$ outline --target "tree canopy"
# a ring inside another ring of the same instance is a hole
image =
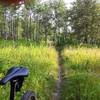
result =
[[[32,0],[28,3],[27,3],[15,6],[11,6],[5,7],[1,5],[0,8],[0,38],[5,39],[13,39],[15,42],[15,40],[24,39],[28,41],[41,42],[43,41],[47,43],[59,44],[68,42],[69,41],[77,41],[81,43],[100,43],[100,11],[99,13],[100,8],[97,4],[95,0],[77,0],[73,3],[71,8],[69,9],[63,0],[50,0],[43,3],[41,3],[41,0]]]

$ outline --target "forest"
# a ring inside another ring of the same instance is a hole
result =
[[[13,40],[15,41],[20,40],[33,41],[37,43],[45,42],[47,44],[53,44],[57,45],[58,44],[74,42],[72,43],[83,43],[96,44],[100,44],[100,34],[99,36],[100,28],[100,8],[99,4],[96,4],[96,2],[91,0],[77,0],[77,4],[76,2],[73,3],[71,8],[69,10],[68,8],[64,2],[63,0],[50,0],[47,2],[41,3],[41,0],[33,0],[26,5],[24,4],[13,7],[9,6],[5,7],[4,6],[0,6],[0,38],[2,39],[9,40]]]
[[[21,90],[21,91],[16,94],[15,100],[19,100],[27,90],[35,91],[37,100],[100,100],[100,3],[95,0],[74,0],[70,5],[70,7],[66,4],[64,0],[49,0],[45,1],[41,0],[24,0],[28,2],[20,2],[16,3],[6,4],[6,1],[3,5],[2,0],[0,2],[0,81],[6,74],[8,69],[14,66],[25,66],[29,71],[29,76],[26,78]],[[9,100],[9,91],[10,85],[8,82],[7,85],[3,86],[0,85],[0,100]],[[29,100],[35,100],[33,99],[26,99]]]

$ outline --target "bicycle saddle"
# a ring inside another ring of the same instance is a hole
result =
[[[7,82],[19,77],[20,79],[20,77],[24,77],[28,76],[29,72],[27,68],[21,67],[13,67],[9,69],[6,75],[0,82],[1,85],[5,85]]]

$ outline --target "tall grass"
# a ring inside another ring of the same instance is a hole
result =
[[[64,64],[66,64],[64,65],[74,70],[87,71],[96,71],[97,68],[100,68],[100,49],[96,48],[71,48],[69,49],[64,49],[63,53],[62,54],[63,58],[65,62]]]
[[[19,46],[15,48],[13,46],[9,46],[9,47],[0,48],[0,77],[3,77],[8,69],[13,66],[25,66],[29,69],[30,73],[28,78],[26,78],[26,80],[22,89],[22,91],[26,92],[25,91],[30,89],[35,91],[37,95],[38,99],[39,100],[50,100],[54,89],[54,85],[55,81],[56,80],[58,75],[57,74],[58,69],[57,66],[57,54],[55,49],[50,47],[42,46],[36,46],[38,47],[30,46],[29,47],[23,46]],[[1,87],[0,88],[0,100],[7,100],[9,95],[8,96],[9,88],[9,84],[5,87],[7,88]],[[17,97],[21,96],[23,94],[18,93]],[[19,100],[18,97],[17,100]]]
[[[64,65],[64,80],[63,84],[62,95],[61,100],[100,100],[100,49],[98,48],[86,48],[82,47],[80,48],[65,48],[62,53],[62,55],[64,62],[63,61]]]

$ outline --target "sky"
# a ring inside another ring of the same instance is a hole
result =
[[[68,4],[70,7],[70,3],[71,3],[76,0],[64,0],[66,4]],[[98,3],[100,3],[100,0],[97,0]],[[44,2],[48,0],[42,0]]]
[[[72,2],[76,0],[64,0],[64,1],[67,5],[67,7],[70,7]],[[49,0],[40,0],[43,2],[47,1]]]
[[[76,0],[64,0],[68,7],[70,7],[71,3]]]
[[[69,4],[74,1],[76,0],[63,0],[68,4]]]
[[[76,0],[64,0],[64,1],[67,5],[68,9],[69,8],[72,2]],[[41,2],[44,2],[49,0],[41,0]],[[20,8],[20,9],[21,10],[23,7]]]

